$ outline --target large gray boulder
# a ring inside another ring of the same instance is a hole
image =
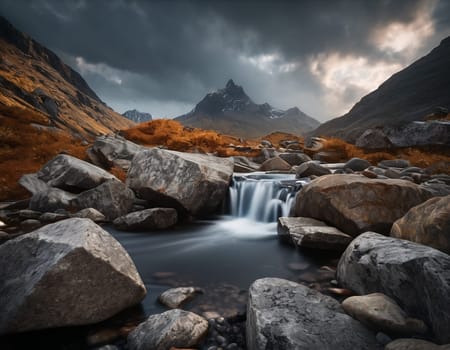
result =
[[[302,285],[286,280],[275,278],[264,278],[256,281],[250,286],[248,299],[246,331],[248,350],[274,349],[293,350],[319,350],[382,349],[376,342],[374,334],[357,321],[344,313],[339,303],[334,299]]]
[[[353,238],[334,227],[329,226],[322,222],[311,218],[299,217],[280,217],[278,220],[278,224],[277,229],[280,240],[290,243],[296,246],[301,247],[325,250],[344,251]]]
[[[118,180],[116,177],[104,170],[92,164],[68,155],[60,154],[45,164],[37,174],[37,177],[51,187],[57,187],[72,192],[79,192],[85,190],[91,189],[99,185],[108,180]]]
[[[86,208],[93,208],[104,214],[107,220],[111,221],[130,212],[135,198],[133,191],[118,180],[109,180],[90,190],[82,192],[69,202],[73,208],[79,210]]]
[[[226,197],[230,180],[233,173],[233,160],[231,159],[198,154],[185,153],[158,149],[150,149],[139,152],[133,159],[127,178],[127,184],[132,189],[142,198],[157,206],[170,207],[194,215],[200,215],[214,212]]]
[[[77,196],[61,189],[55,188],[48,188],[40,192],[35,193],[30,200],[29,204],[29,208],[36,211],[43,212],[53,212],[59,209],[63,209],[65,210],[70,208],[70,202]]]
[[[405,239],[433,247],[450,255],[450,195],[443,197],[435,197],[417,206],[412,208],[401,218],[394,223],[391,230],[391,236],[398,238]]]
[[[281,153],[280,152],[279,157],[284,160],[292,166],[294,166],[299,165],[308,161],[311,161],[311,158],[307,155],[303,153],[297,152],[284,152],[286,153]]]
[[[450,322],[450,262],[450,256],[432,248],[412,242],[384,236],[373,232],[367,232],[354,239],[340,259],[337,271],[338,280],[343,287],[350,289],[359,294],[382,292],[393,299],[410,315],[426,322],[432,329],[439,342],[450,342],[449,326]]]
[[[401,217],[411,208],[422,203],[431,197],[430,193],[410,181],[393,179],[372,179],[356,174],[334,174],[317,178],[304,187],[296,196],[295,215],[315,218],[338,228],[345,233],[355,236],[368,230],[389,234],[392,224]]]
[[[0,334],[49,328],[90,324],[102,321],[131,306],[140,302],[146,294],[146,290],[132,260],[120,244],[109,234],[90,220],[73,218],[47,225],[29,234],[23,235],[7,242],[0,246],[0,296]]]
[[[296,176],[297,178],[301,178],[313,176],[321,176],[329,174],[331,174],[331,171],[327,168],[321,165],[316,161],[307,161],[298,166],[296,170]]]
[[[26,174],[22,176],[19,180],[19,184],[28,190],[30,193],[35,194],[42,192],[48,189],[49,187],[46,183],[38,178],[37,174],[33,173],[34,174]]]
[[[180,348],[185,348],[192,347],[198,344],[202,338],[206,335],[208,328],[208,322],[203,318],[191,312],[185,311],[178,309],[174,309],[163,313],[150,316],[146,321],[142,323],[127,336],[129,350],[167,350],[173,347]]]
[[[116,218],[113,223],[116,228],[129,231],[138,230],[165,229],[175,225],[178,219],[177,212],[174,208],[152,208],[130,213],[124,216]]]

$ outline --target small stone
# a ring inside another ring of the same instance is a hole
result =
[[[362,171],[371,166],[370,162],[369,162],[366,160],[359,158],[356,157],[351,159],[346,163],[345,164],[344,168],[346,168],[350,169],[354,171]]]
[[[19,211],[19,217],[22,219],[33,219],[38,220],[42,214],[42,212],[28,209],[24,209]]]
[[[191,299],[198,293],[203,293],[202,289],[195,287],[181,287],[177,288],[173,288],[166,291],[162,293],[159,297],[159,301],[163,304],[170,308],[175,309],[181,306],[182,304]]]
[[[376,335],[376,338],[377,342],[385,346],[386,345],[392,341],[392,340],[389,336],[382,332],[378,332]]]
[[[106,218],[101,212],[96,209],[92,208],[85,208],[73,214],[73,217],[83,218],[87,218],[97,223],[100,222],[105,222]]]
[[[364,170],[363,172],[362,170],[362,175],[366,176],[365,177],[373,179],[378,177],[378,175],[376,173],[369,170]]]
[[[41,226],[41,222],[38,220],[32,219],[29,219],[22,221],[20,225],[21,227],[22,228],[26,230],[32,230],[37,228]]]
[[[393,160],[384,160],[378,163],[378,166],[383,168],[387,168],[391,167],[396,168],[406,168],[410,166],[410,162],[408,160],[400,159],[395,159]]]
[[[52,213],[48,212],[43,214],[39,217],[39,220],[43,222],[50,223],[66,219],[68,218],[68,216],[64,214]]]

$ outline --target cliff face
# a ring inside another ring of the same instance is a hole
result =
[[[123,117],[104,104],[81,76],[67,65],[54,53],[37,42],[27,35],[17,30],[4,18],[0,17],[0,117],[7,118],[15,118],[19,115],[33,115],[32,122],[46,128],[53,128],[70,132],[72,135],[87,138],[100,134],[108,133],[133,126],[133,122]]]

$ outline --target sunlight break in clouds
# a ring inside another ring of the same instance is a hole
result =
[[[100,76],[106,80],[114,83],[118,85],[122,85],[122,80],[116,70],[103,63],[97,64],[89,63],[82,57],[76,57],[76,64],[79,71],[83,74],[89,73],[96,74]]]
[[[298,66],[296,63],[289,62],[284,62],[280,55],[276,53],[271,54],[263,54],[256,56],[240,56],[240,60],[243,62],[251,65],[268,74],[272,75],[275,73],[287,73],[292,72],[296,70]]]

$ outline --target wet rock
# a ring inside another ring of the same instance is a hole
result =
[[[388,234],[394,221],[403,216],[410,208],[424,202],[431,197],[430,193],[422,189],[417,185],[406,181],[390,179],[385,180],[379,179],[371,179],[355,174],[343,175],[339,174],[323,176],[312,181],[301,190],[296,196],[295,215],[315,218],[338,228],[345,233],[350,235],[355,236],[367,230],[372,230],[382,233]]]
[[[302,217],[280,217],[278,220],[278,235],[280,239],[288,242],[296,246],[317,249],[341,251],[344,251],[353,238],[334,227],[329,226],[322,222],[314,219]]]
[[[64,214],[54,213],[43,213],[39,218],[39,219],[41,222],[50,223],[60,221],[68,218],[68,215]]]
[[[394,223],[391,230],[391,236],[397,238],[404,239],[426,245],[450,254],[450,195],[443,197],[434,197],[423,203],[410,209],[405,215]]]
[[[70,201],[71,206],[79,210],[87,208],[93,208],[104,214],[107,220],[111,221],[118,217],[125,215],[131,210],[135,197],[133,191],[127,187],[121,182],[117,180],[111,180],[105,182],[98,186],[90,190],[81,193]]]
[[[274,171],[279,170],[284,171],[292,169],[290,164],[279,157],[275,157],[267,160],[263,162],[259,169],[261,171]]]
[[[442,345],[440,346],[428,341],[420,339],[398,339],[393,341],[386,345],[385,350],[450,350],[450,344],[446,345]]]
[[[337,301],[305,286],[286,280],[275,278],[264,278],[256,281],[250,286],[248,304],[246,329],[247,333],[247,346],[248,350],[272,349],[295,350],[352,349],[380,349],[375,340],[375,334],[368,330],[357,321],[345,314]]]
[[[280,152],[279,157],[288,163],[292,166],[300,165],[301,164],[306,162],[311,161],[311,158],[307,155],[303,153],[292,152],[288,152],[286,153],[281,153]]]
[[[101,212],[96,209],[92,208],[85,208],[73,214],[73,217],[90,219],[96,223],[101,222],[105,222],[106,218]]]
[[[346,162],[344,168],[348,168],[354,171],[362,171],[366,169],[371,166],[370,162],[367,161],[367,160],[355,157]]]
[[[109,180],[115,180],[119,181],[115,176],[96,166],[71,156],[63,154],[60,154],[45,164],[37,174],[38,178],[46,183],[49,187],[55,187],[72,192],[78,192],[91,189]]]
[[[34,194],[31,199],[28,207],[32,210],[38,211],[43,213],[48,212],[54,212],[59,209],[67,209],[71,207],[70,202],[77,196],[73,194],[57,188],[48,188],[47,190]]]
[[[233,160],[198,154],[194,154],[156,149],[140,151],[133,159],[127,178],[127,183],[140,197],[158,206],[175,208],[193,215],[205,215],[215,211],[225,198],[233,171]]]
[[[343,287],[351,289],[360,294],[367,294],[377,292],[382,292],[396,301],[403,310],[413,317],[423,320],[431,327],[438,340],[445,343],[450,341],[450,334],[447,329],[450,322],[450,310],[442,305],[450,305],[450,256],[437,250],[420,244],[385,236],[372,232],[367,232],[354,239],[340,259],[337,272],[338,280]]]
[[[40,211],[37,211],[29,209],[23,209],[18,212],[20,220],[21,219],[39,219],[42,214]]]
[[[20,223],[20,227],[25,230],[32,230],[37,228],[41,226],[42,225],[40,221],[35,219],[28,219],[26,220],[25,220]]]
[[[400,308],[396,302],[387,296],[381,293],[374,293],[369,295],[349,297],[342,302],[342,306],[346,313],[358,320],[372,329],[390,334],[401,334],[405,335],[424,334],[427,330],[426,325],[420,320],[411,318]]]
[[[113,223],[115,227],[121,230],[127,230],[131,231],[135,230],[154,229],[165,229],[175,225],[178,219],[177,212],[174,208],[152,208],[130,213],[124,216],[119,217],[115,219]]]
[[[185,302],[191,299],[196,295],[200,293],[203,293],[202,289],[195,287],[179,287],[177,288],[173,288],[166,291],[161,294],[158,299],[160,302],[170,308],[174,309],[179,307]]]
[[[296,170],[296,177],[299,178],[314,176],[320,176],[324,175],[331,174],[331,171],[327,168],[322,166],[316,162],[314,161],[307,161],[309,162],[305,162],[298,166]]]
[[[378,163],[378,166],[382,168],[389,168],[393,167],[394,168],[406,168],[410,167],[410,163],[408,160],[400,159],[395,159],[391,160],[382,160],[382,161]]]
[[[107,319],[120,311],[141,301],[145,295],[146,290],[131,259],[123,248],[112,236],[88,219],[69,219],[47,225],[38,230],[11,240],[0,246],[0,278],[3,282],[0,286],[0,310],[0,333],[20,332],[39,329],[90,324]]]
[[[160,314],[150,316],[146,321],[142,323],[133,331],[128,336],[128,345],[130,350],[144,350],[148,349],[161,350],[166,350],[172,347],[189,347],[197,345],[208,330],[208,322],[204,319],[196,314],[178,309],[174,309]]]

